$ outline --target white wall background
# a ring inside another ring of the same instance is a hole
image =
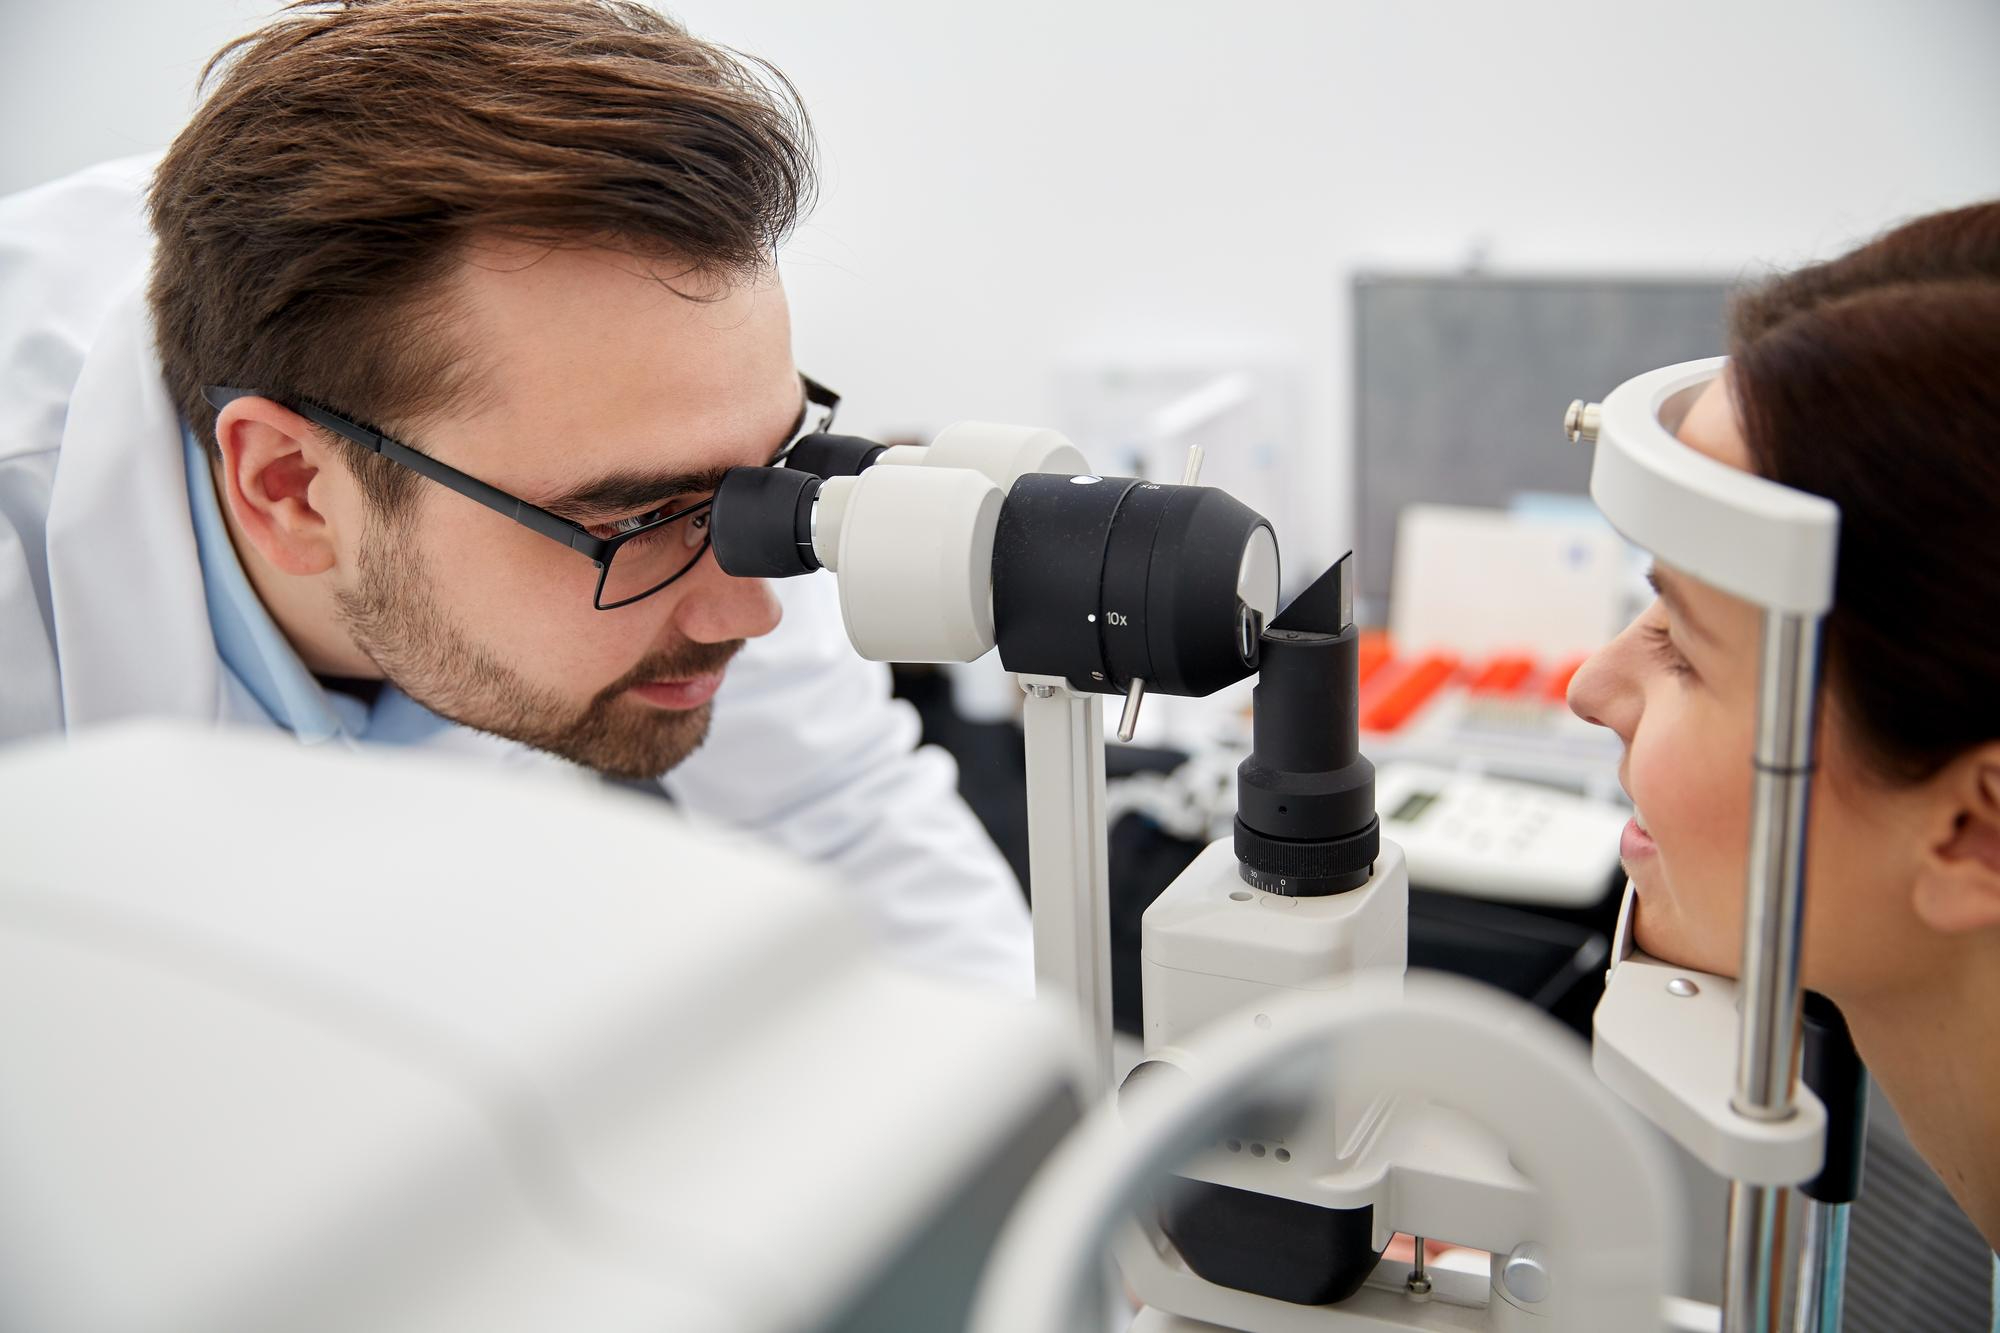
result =
[[[667,5],[699,33],[769,57],[792,76],[815,114],[825,156],[824,202],[787,252],[801,364],[848,393],[848,424],[863,430],[927,429],[958,418],[1053,421],[1055,365],[1072,350],[1135,344],[1264,348],[1305,368],[1300,482],[1325,505],[1327,545],[1344,538],[1348,360],[1344,282],[1356,264],[1451,267],[1477,247],[1496,270],[1725,271],[1826,255],[1900,217],[2000,193],[2000,7],[1989,0],[1693,0],[1335,1],[1029,0],[971,6],[939,0],[682,0]],[[185,115],[205,55],[273,7],[250,0],[0,0],[0,190],[19,188],[104,157],[164,144]]]

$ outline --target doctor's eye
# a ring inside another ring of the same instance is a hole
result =
[[[633,545],[646,545],[678,538],[690,548],[698,546],[707,538],[708,514],[706,498],[681,497],[643,513],[587,526],[591,534],[608,539],[648,529],[645,535],[634,538]]]
[[[585,524],[585,529],[593,535],[606,539],[615,538],[649,526],[668,516],[672,511],[669,507],[663,506],[642,513],[621,518]]]
[[[642,528],[665,517],[669,511],[663,507],[646,513],[616,520],[604,526],[604,536],[616,536]]]

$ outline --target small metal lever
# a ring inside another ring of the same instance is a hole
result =
[[[1180,485],[1191,486],[1196,484],[1202,468],[1204,455],[1201,445],[1190,445],[1188,457]]]
[[[1146,686],[1144,680],[1135,678],[1132,682],[1126,696],[1117,731],[1118,740],[1130,743],[1134,736],[1141,704],[1144,698]]]

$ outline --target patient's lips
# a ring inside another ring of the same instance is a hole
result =
[[[1634,817],[1627,822],[1621,835],[1619,852],[1621,860],[1629,866],[1636,860],[1651,856],[1657,851],[1657,847],[1644,822],[1643,813],[1635,809]]]

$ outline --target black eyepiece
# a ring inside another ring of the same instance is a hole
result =
[[[812,545],[812,512],[823,478],[790,468],[740,467],[728,470],[713,499],[710,512],[711,543],[719,566],[734,577],[781,578],[811,573],[821,567]]]
[[[803,436],[785,457],[785,468],[824,478],[857,475],[875,462],[886,449],[885,445],[860,437],[822,433]]]

